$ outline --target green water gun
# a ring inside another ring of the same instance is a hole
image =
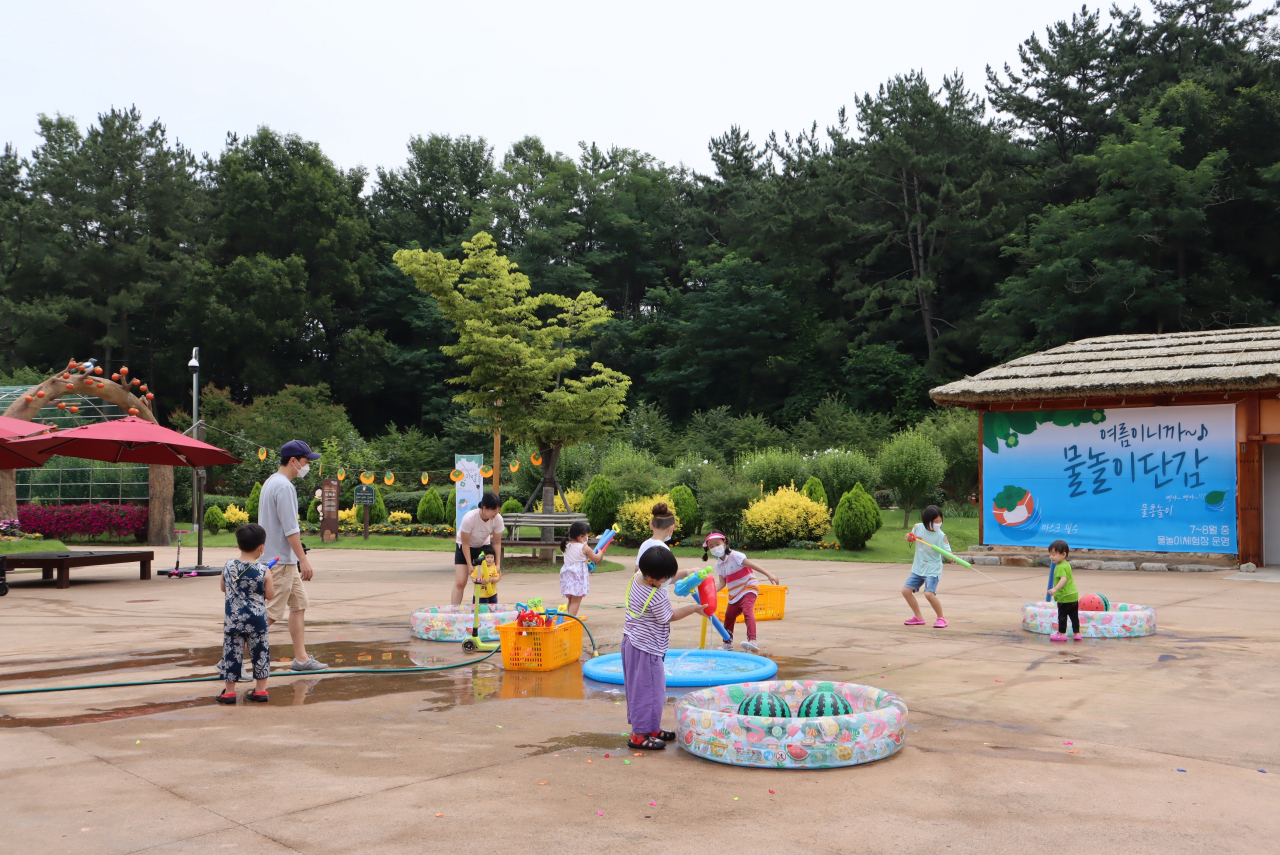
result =
[[[912,533],[908,533],[907,537],[909,541],[922,544],[929,547],[941,555],[962,566],[968,568],[972,569],[972,564],[965,560],[959,558],[950,552],[946,550],[920,538]]]

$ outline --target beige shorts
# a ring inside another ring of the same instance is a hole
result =
[[[285,617],[287,611],[304,611],[310,603],[297,564],[279,564],[271,570],[275,596],[270,599],[267,609],[267,616],[270,621],[278,622]]]

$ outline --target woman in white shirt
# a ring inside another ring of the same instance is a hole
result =
[[[493,556],[495,571],[493,581],[500,577],[501,557],[501,536],[504,529],[504,522],[499,510],[500,505],[497,496],[492,493],[485,493],[476,508],[466,513],[457,525],[455,559],[455,583],[451,596],[452,605],[460,605],[473,568],[485,553]]]

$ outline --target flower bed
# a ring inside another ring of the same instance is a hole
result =
[[[404,524],[370,524],[369,529],[370,534],[397,535],[409,537],[443,537],[453,538],[456,532],[455,527],[448,525]],[[339,535],[363,535],[364,529],[362,525],[343,525],[339,526]],[[303,523],[301,527],[302,533],[315,534],[321,533],[321,526],[314,523]]]
[[[20,505],[18,511],[20,528],[24,533],[60,539],[106,536],[123,538],[130,537],[145,539],[148,521],[148,508],[142,505],[94,503],[69,505]]]
[[[791,549],[810,550],[840,550],[839,543],[833,543],[803,540],[793,540],[788,544],[787,548]]]

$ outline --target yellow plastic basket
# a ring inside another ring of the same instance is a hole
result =
[[[760,584],[754,611],[756,621],[781,620],[784,616],[788,586],[782,585]],[[728,595],[726,590],[721,590],[718,594],[718,599],[716,615],[719,620],[724,620],[728,604]]]
[[[582,652],[583,626],[576,621],[566,617],[564,623],[549,627],[520,627],[515,622],[497,626],[501,645],[504,669],[518,671],[551,671],[578,660]]]

